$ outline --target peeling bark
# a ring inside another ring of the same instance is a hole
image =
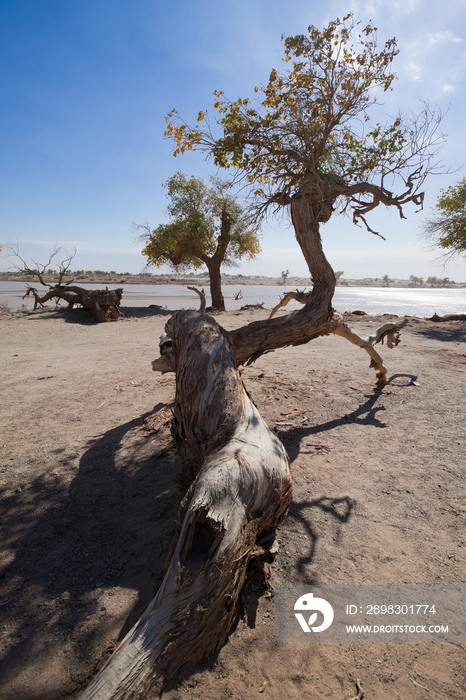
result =
[[[186,464],[186,475],[194,480],[181,505],[179,533],[175,539],[162,584],[143,615],[81,696],[81,700],[120,700],[141,697],[151,688],[161,691],[168,680],[176,677],[180,670],[203,662],[221,647],[241,613],[241,596],[254,563],[261,573],[265,586],[267,577],[266,562],[273,544],[275,530],[286,514],[291,498],[291,480],[286,452],[275,434],[269,430],[243,387],[228,337],[213,319],[191,311],[175,313],[166,326],[173,343],[171,355],[176,373],[176,392],[172,433]]]

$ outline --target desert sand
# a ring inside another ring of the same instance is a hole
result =
[[[0,494],[0,614],[0,697],[10,700],[56,700],[75,697],[142,612],[157,588],[173,532],[180,496],[177,455],[170,446],[169,410],[163,408],[174,399],[174,376],[152,373],[150,363],[158,354],[158,339],[172,310],[125,308],[125,320],[97,325],[86,321],[81,310],[4,313],[0,318],[2,388]],[[242,372],[245,385],[271,428],[275,429],[289,453],[294,484],[293,505],[279,532],[279,552],[273,565],[272,584],[465,584],[465,452],[466,322],[437,323],[411,318],[397,349],[381,349],[389,371],[418,374],[418,387],[401,378],[379,391],[365,353],[336,336],[322,337],[306,345],[268,353]],[[354,698],[357,677],[368,700],[397,700],[466,697],[466,653],[465,644],[429,643],[280,644],[274,640],[274,596],[259,596],[256,610],[238,626],[216,658],[203,668],[188,673],[164,693],[164,700],[206,700]],[[263,309],[216,314],[217,321],[229,329],[268,315]],[[348,323],[364,336],[388,319],[348,315]]]

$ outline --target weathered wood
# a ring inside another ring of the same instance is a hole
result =
[[[206,309],[206,297],[204,289],[200,290],[197,288],[193,286],[187,286],[187,289],[193,291],[197,293],[200,299],[200,307],[199,309],[200,313],[204,313]]]
[[[186,464],[186,474],[195,478],[181,506],[179,534],[175,539],[162,584],[146,611],[83,694],[81,700],[114,700],[142,697],[150,686],[160,691],[168,679],[174,679],[181,669],[203,662],[220,648],[241,613],[241,594],[255,562],[266,579],[264,564],[274,540],[275,529],[284,518],[291,499],[291,480],[286,452],[275,434],[269,430],[243,387],[227,334],[213,319],[193,311],[177,312],[167,323],[167,332],[172,340],[170,359],[176,371],[176,392],[172,433]]]
[[[374,336],[370,336],[366,339],[362,338],[351,330],[344,324],[339,325],[333,332],[337,335],[343,337],[367,352],[371,358],[370,367],[376,369],[377,384],[382,385],[387,384],[387,370],[380,355],[373,346],[379,342],[383,344],[386,340],[388,348],[392,348],[398,345],[400,340],[400,330],[408,323],[408,319],[404,319],[398,323],[389,323],[385,324],[377,330]]]
[[[466,320],[466,314],[450,314],[442,316],[440,316],[435,313],[433,316],[427,319],[428,320],[435,322],[445,322],[455,320]]]
[[[283,318],[254,322],[242,327],[235,331],[230,331],[229,334],[238,364],[250,364],[262,354],[285,346],[303,344],[320,335],[336,334],[365,350],[371,358],[370,367],[376,370],[377,385],[388,383],[387,370],[380,355],[374,347],[378,343],[386,343],[389,348],[396,347],[400,341],[400,330],[408,323],[408,319],[404,319],[397,323],[387,323],[380,327],[373,336],[364,339],[344,324],[340,315],[335,313],[332,318],[320,325],[312,326],[312,315],[304,309],[293,313]],[[161,356],[152,362],[152,369],[163,373],[175,371],[174,361],[171,355],[171,344],[164,343],[160,348]],[[415,375],[397,373],[397,376],[405,376],[416,379]],[[239,346],[239,340],[244,344]]]
[[[111,320],[116,320],[124,316],[123,312],[119,309],[124,289],[120,288],[113,290],[88,290],[78,286],[64,285],[51,286],[48,292],[41,296],[35,287],[28,287],[23,299],[31,294],[34,296],[34,311],[38,305],[43,307],[47,301],[54,299],[67,301],[69,311],[76,305],[81,305],[85,310],[89,312],[93,320],[97,322],[103,322]]]

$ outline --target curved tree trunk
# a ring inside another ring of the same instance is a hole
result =
[[[83,694],[81,700],[114,700],[141,697],[149,687],[161,690],[168,679],[174,679],[181,669],[200,663],[217,651],[240,616],[241,594],[253,567],[266,581],[267,575],[265,561],[269,558],[276,528],[284,518],[291,499],[291,480],[286,452],[275,434],[269,430],[243,387],[227,334],[213,319],[193,311],[177,312],[167,323],[167,331],[172,339],[172,358],[176,372],[176,392],[173,433],[181,454],[186,460],[186,473],[194,480],[181,506],[179,534],[175,540],[162,584],[146,611]]]
[[[296,237],[305,258],[313,283],[313,289],[307,293],[302,293],[303,308],[286,316],[251,323],[230,333],[230,338],[239,364],[251,363],[261,355],[277,348],[306,343],[315,338],[333,333],[343,320],[332,308],[332,300],[336,284],[336,279],[332,268],[325,257],[320,235],[318,218],[314,211],[310,198],[305,195],[297,194],[291,199],[291,214]]]
[[[267,577],[264,563],[270,555],[276,528],[285,515],[291,499],[291,481],[286,453],[277,436],[268,429],[242,385],[237,366],[252,361],[265,352],[281,347],[301,344],[321,335],[337,333],[368,351],[380,384],[386,382],[386,369],[372,345],[385,339],[390,347],[398,345],[400,324],[385,324],[374,337],[364,341],[348,329],[331,307],[336,278],[322,250],[319,226],[327,210],[316,215],[309,196],[299,194],[292,197],[291,208],[293,224],[313,281],[313,290],[301,297],[303,308],[284,317],[255,322],[228,333],[209,317],[192,311],[176,313],[167,323],[160,357],[152,363],[154,371],[176,371],[176,393],[172,431],[180,454],[186,463],[186,475],[192,483],[181,505],[179,533],[173,544],[162,585],[146,611],[83,694],[80,700],[120,700],[141,697],[150,686],[161,690],[167,681],[176,677],[180,670],[204,661],[222,645],[240,613],[240,599],[254,562],[265,583]],[[213,305],[221,306],[220,301],[212,294]]]

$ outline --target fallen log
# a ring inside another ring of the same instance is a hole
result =
[[[291,480],[287,455],[279,439],[266,425],[243,386],[228,335],[212,318],[193,311],[177,312],[168,322],[165,330],[173,343],[164,360],[176,371],[176,395],[174,404],[172,433],[185,464],[185,477],[193,481],[181,505],[178,533],[174,541],[161,586],[145,612],[82,695],[81,700],[119,700],[140,697],[150,688],[160,692],[168,680],[175,678],[180,671],[203,662],[221,647],[241,614],[241,599],[250,576],[259,576],[265,587],[268,576],[267,568],[276,528],[284,518],[291,500]]]
[[[87,311],[95,322],[103,322],[112,320],[116,320],[124,316],[123,312],[119,309],[124,289],[120,288],[113,290],[88,290],[78,286],[70,285],[65,285],[58,285],[50,287],[49,291],[41,296],[36,288],[29,286],[23,298],[23,299],[30,295],[34,297],[34,311],[39,305],[43,308],[47,301],[54,299],[58,301],[63,299],[68,305],[68,310],[72,310],[75,305],[80,305]]]
[[[466,314],[450,314],[442,316],[440,316],[435,313],[434,314],[431,318],[426,319],[435,322],[445,322],[455,320],[466,320]]]
[[[244,310],[263,309],[264,307],[264,303],[266,302],[260,302],[262,303],[257,303],[247,304],[240,307],[240,310]]]

